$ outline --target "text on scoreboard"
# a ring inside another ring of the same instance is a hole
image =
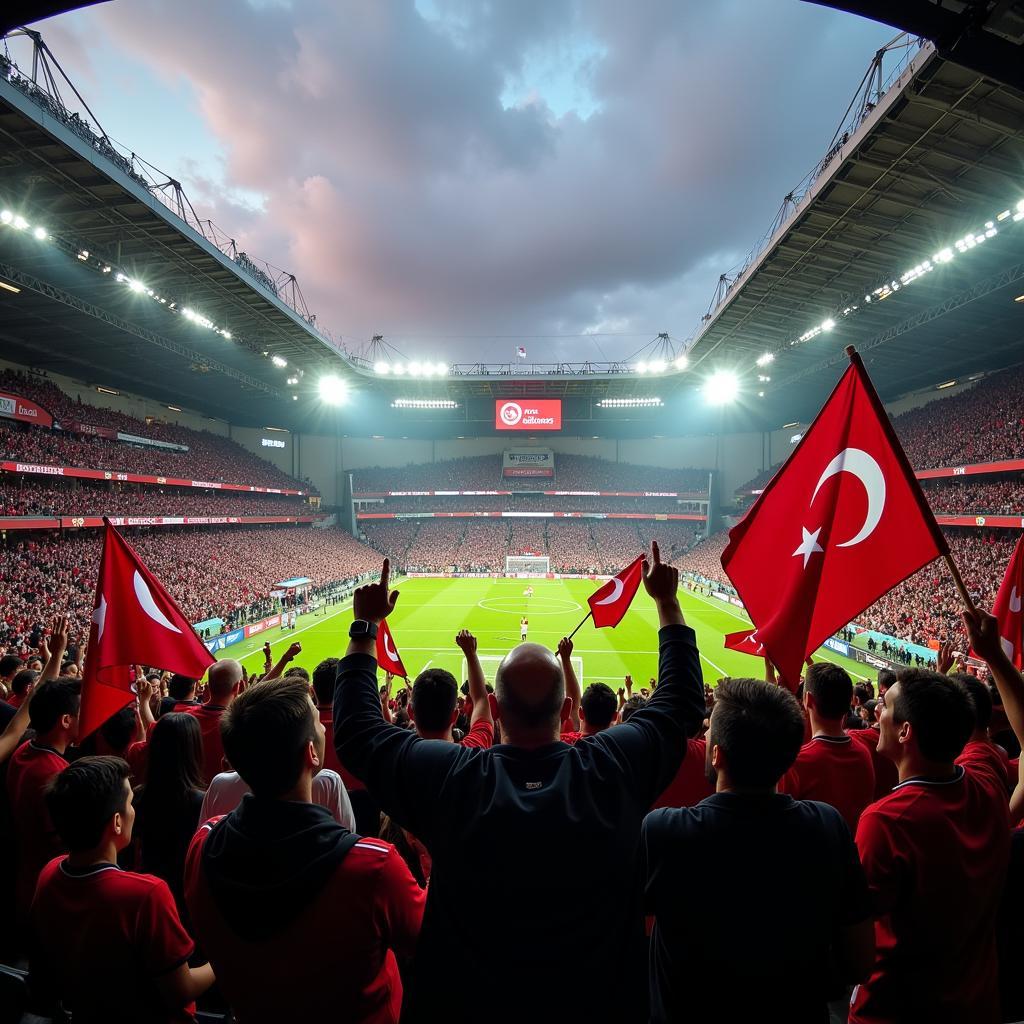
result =
[[[562,404],[560,399],[540,399],[518,400],[496,399],[495,404],[495,428],[499,430],[560,430],[562,425]]]

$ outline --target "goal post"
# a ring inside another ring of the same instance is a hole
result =
[[[485,681],[493,686],[495,681],[495,674],[503,656],[485,655],[478,655],[484,673]],[[584,685],[583,662],[582,658],[574,655],[570,659],[581,687]],[[461,663],[461,676],[458,681],[461,693],[462,683],[468,680],[468,667],[465,657]]]
[[[547,575],[550,571],[550,556],[519,555],[505,557],[505,575],[511,577],[524,576],[529,577]]]

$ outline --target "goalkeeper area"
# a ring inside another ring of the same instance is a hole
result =
[[[554,650],[560,638],[570,633],[587,613],[587,599],[601,583],[585,579],[531,581],[534,596],[526,598],[522,579],[457,579],[409,578],[395,583],[401,595],[389,624],[411,680],[426,667],[442,667],[452,672],[461,684],[465,679],[464,656],[453,640],[459,629],[468,628],[478,639],[478,650],[489,683],[502,656],[520,642],[519,623],[525,613],[529,618],[529,641],[543,644]],[[642,587],[622,622],[615,629],[596,629],[588,620],[574,637],[573,662],[583,686],[603,681],[617,691],[627,673],[633,676],[636,693],[657,673],[657,612]],[[348,642],[347,633],[352,614],[348,603],[299,617],[295,631],[273,629],[219,653],[219,657],[241,658],[249,671],[262,670],[261,644],[270,640],[275,662],[294,639],[302,643],[302,652],[293,662],[311,672],[323,658],[343,656]],[[680,600],[686,620],[697,634],[704,680],[712,685],[722,676],[764,676],[763,660],[722,648],[724,635],[750,625],[745,615],[738,609],[681,589]],[[842,665],[856,682],[876,673],[868,667],[823,649],[815,657]]]

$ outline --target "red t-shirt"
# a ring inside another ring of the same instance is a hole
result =
[[[1001,747],[988,741],[972,741],[966,744],[956,764],[965,766],[976,761],[981,760],[988,762],[992,771],[1005,780],[1009,778],[1009,760],[1006,751]],[[1007,798],[1010,790],[1005,790]],[[1013,785],[1016,786],[1016,778]]]
[[[842,737],[816,736],[803,745],[793,765],[780,780],[779,791],[787,793],[796,799],[815,800],[830,804],[840,811],[853,833],[861,813],[872,802],[875,788],[875,777],[869,750],[863,744],[855,743],[847,735]]]
[[[49,861],[63,851],[64,847],[53,825],[45,803],[44,790],[48,783],[69,764],[57,751],[29,740],[19,746],[11,757],[7,771],[7,791],[17,846],[17,867],[15,879],[16,910],[19,921],[26,921],[39,874]]]
[[[856,742],[860,743],[868,749],[871,755],[875,776],[874,800],[877,800],[888,794],[899,783],[898,771],[894,763],[887,757],[878,753],[878,744],[880,737],[880,729],[870,728],[849,730],[848,735]]]
[[[364,785],[342,765],[338,757],[334,746],[333,727],[333,709],[329,707],[318,707],[321,722],[325,730],[325,746],[324,767],[336,771],[341,777],[348,792],[365,789]]]
[[[705,774],[706,746],[706,739],[687,739],[687,752],[673,780],[652,806],[652,810],[661,807],[687,807],[694,806],[715,792],[715,787],[707,779]]]
[[[190,707],[184,710],[197,719],[201,731],[203,755],[203,772],[207,786],[215,776],[226,769],[223,765],[224,753],[220,729],[221,717],[226,709],[224,705],[207,704]]]
[[[10,697],[6,700],[8,704],[16,709],[20,707],[24,701],[26,696],[24,693],[20,694],[12,693]]]
[[[31,912],[34,947],[33,972],[39,967],[67,1004],[86,1020],[150,1024],[193,1021],[193,1004],[175,1012],[168,1009],[154,980],[175,970],[191,956],[195,946],[181,922],[167,883],[153,876],[124,871],[112,864],[95,865],[83,870],[68,869],[65,856],[50,861],[41,873]]]
[[[560,740],[571,745],[575,745],[585,735],[580,731],[564,731],[560,733]]]
[[[314,901],[279,933],[261,942],[239,937],[224,920],[211,896],[202,867],[202,849],[219,817],[203,824],[191,843],[185,867],[186,896],[195,931],[214,968],[219,985],[238,1018],[247,1024],[276,1023],[291,1020],[337,1020],[392,1024],[399,1019],[402,1001],[402,985],[394,952],[411,955],[418,935],[426,896],[393,846],[379,839],[362,839],[352,848]],[[253,986],[253,977],[272,978],[273,984]]]
[[[494,735],[494,728],[493,723],[486,721],[477,721],[470,729],[459,745],[465,747],[487,749],[493,745]]]
[[[995,927],[1009,855],[1010,826],[1004,776],[995,770],[992,759],[978,751],[965,750],[955,776],[948,781],[906,780],[861,815],[856,839],[875,909],[876,958],[869,980],[855,989],[850,1016],[851,1024],[878,1024],[901,1020],[927,1021],[931,1024],[995,1024],[1000,1020]]]

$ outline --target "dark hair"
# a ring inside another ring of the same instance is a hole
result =
[[[864,704],[868,700],[874,698],[874,691],[872,685],[868,682],[863,681],[856,684],[853,689],[853,694],[860,704]]]
[[[178,702],[187,700],[197,683],[198,680],[176,673],[171,678],[168,685],[168,695]]]
[[[11,682],[12,693],[16,695],[21,695],[25,694],[31,684],[35,682],[40,673],[35,670],[26,668],[21,670],[16,673]]]
[[[15,655],[9,654],[0,658],[0,676],[6,677],[12,675],[20,669],[24,664],[21,658]]]
[[[430,668],[421,672],[414,681],[411,698],[414,721],[425,732],[443,732],[450,726],[455,708],[458,688],[456,679],[450,672],[439,668]]]
[[[125,751],[135,736],[137,722],[137,713],[134,705],[128,705],[103,723],[99,731],[103,738],[110,747],[117,751]]]
[[[734,786],[764,789],[774,786],[795,760],[803,743],[805,724],[803,712],[795,696],[784,688],[749,678],[729,678],[720,682],[715,693],[715,703],[708,740],[709,749],[716,744],[727,757],[729,779]]]
[[[306,684],[308,689],[310,682],[310,675],[307,669],[301,666],[290,666],[287,670],[287,676],[290,677],[300,679]]]
[[[58,723],[63,715],[77,715],[80,707],[81,679],[69,677],[59,677],[42,682],[34,691],[30,706],[30,724],[37,734],[45,734],[52,730]]]
[[[82,757],[68,766],[51,780],[45,791],[46,805],[55,828],[66,846],[73,852],[91,849],[99,843],[107,825],[115,813],[126,813],[128,790],[124,784],[129,777],[129,766],[122,758],[109,756]]]
[[[173,841],[178,823],[193,793],[204,788],[202,773],[202,738],[198,721],[192,713],[167,713],[158,720],[148,739],[146,782],[138,791],[138,834],[144,860],[156,859],[153,853]]]
[[[986,683],[969,673],[951,673],[950,677],[961,683],[967,691],[973,707],[975,728],[981,730],[987,730],[991,722],[993,711],[993,705],[992,692]]]
[[[850,709],[853,693],[853,686],[851,678],[847,672],[839,666],[831,662],[819,661],[809,667],[804,678],[805,692],[814,697],[817,710],[824,718],[835,719],[843,717]]]
[[[611,725],[614,720],[617,709],[617,699],[613,690],[606,684],[598,682],[588,686],[581,699],[581,707],[587,724],[594,730],[602,730]]]
[[[926,669],[907,669],[898,675],[899,689],[896,700],[886,700],[897,723],[909,722],[913,729],[918,747],[925,758],[937,762],[952,762],[961,752],[973,731],[975,714],[968,691],[959,680]]]
[[[247,688],[235,699],[221,717],[221,730],[225,753],[231,765],[257,796],[277,797],[293,788],[300,774],[302,753],[308,743],[315,739],[314,713],[307,685],[297,679],[261,681]]]
[[[874,718],[876,709],[879,703],[877,699],[872,698],[864,703],[863,707],[865,707],[871,716]]]
[[[312,684],[316,695],[317,703],[322,706],[330,704],[333,700],[338,667],[341,660],[337,658],[331,657],[320,662],[312,673]]]
[[[622,722],[628,721],[635,712],[639,710],[647,704],[647,699],[639,695],[635,695],[628,698],[621,709],[620,716]]]
[[[890,669],[884,668],[878,671],[877,682],[879,693],[883,690],[885,690],[892,686],[897,680],[896,672]]]

